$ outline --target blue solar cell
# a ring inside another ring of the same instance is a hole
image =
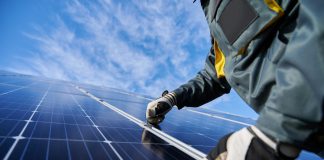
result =
[[[91,123],[88,118],[87,118],[84,116],[74,116],[74,118],[77,124],[82,125],[90,125]]]
[[[64,124],[58,124],[52,123],[50,127],[51,127],[50,138],[55,139],[66,139],[66,132]]]
[[[138,129],[133,129],[115,128],[100,128],[100,129],[105,136],[109,139],[115,142],[136,142],[140,143],[141,141],[141,140],[143,129],[137,128]]]
[[[49,159],[57,160],[60,159],[71,159],[70,148],[68,146],[68,141],[62,140],[50,140],[49,143],[48,156]]]
[[[48,141],[46,140],[36,140],[38,139],[32,140],[28,139],[28,140],[23,140],[21,144],[22,144],[26,141],[27,141],[27,143],[22,153],[17,154],[18,155],[20,154],[22,159],[46,159],[46,153],[48,146]],[[19,143],[18,145],[20,145]]]
[[[2,157],[6,157],[5,156],[14,142],[14,139],[10,138],[2,138],[0,135],[0,155],[1,159]]]
[[[71,157],[73,159],[90,159],[91,157],[91,156],[86,145],[85,146],[84,142],[76,141],[69,141],[69,145]]]
[[[51,122],[52,120],[52,113],[37,112],[36,112],[33,117],[32,120],[42,122]]]
[[[72,124],[76,124],[76,122],[73,116],[71,115],[64,115],[64,119],[65,123]]]
[[[82,135],[81,135],[79,127],[76,125],[66,125],[66,130],[68,139],[80,140],[87,139],[87,140],[90,138],[86,137],[84,139]]]
[[[203,135],[203,134],[192,133],[178,132],[169,132],[165,131],[170,135],[176,137],[182,141],[188,144],[193,145],[210,146],[214,146],[218,143],[217,142],[216,140]]]
[[[7,119],[22,120],[28,119],[32,113],[27,111],[15,110],[7,117]]]
[[[27,139],[23,139],[19,141],[15,147],[12,153],[9,158],[10,159],[20,159],[24,151],[24,150],[26,147],[28,141]]]
[[[52,114],[51,121],[54,123],[64,123],[64,115],[60,114]]]
[[[31,122],[28,126],[23,134],[24,137],[39,138],[49,138],[50,128],[50,124],[46,123],[36,122]]]
[[[8,109],[0,109],[0,119],[6,119],[4,118],[8,119],[6,118],[13,114],[13,112],[16,110]]]
[[[84,139],[89,140],[95,140],[104,141],[104,139],[100,134],[95,127],[91,126],[80,126],[79,125],[80,131],[82,134]]]
[[[11,120],[0,120],[0,127],[1,125],[0,132],[0,136],[3,137],[11,137],[18,136],[20,131],[21,130],[22,130],[25,123],[27,123],[23,121]]]
[[[92,158],[95,159],[118,159],[118,158],[114,152],[111,148],[112,147],[109,147],[107,143],[97,142],[92,142],[89,141],[85,142],[89,152],[90,152]]]
[[[118,153],[120,153],[123,158],[126,159],[135,159],[133,160],[142,159],[162,159],[160,160],[169,159],[184,159],[188,160],[193,159],[193,158],[185,154],[178,151],[179,150],[174,147],[169,145],[162,145],[151,143],[146,144],[126,143],[114,143],[113,146],[115,146]]]
[[[93,121],[94,121],[96,125],[106,127],[110,127],[117,128],[115,127],[122,128],[136,128],[139,126],[137,125],[136,124],[129,121],[125,121],[124,119],[118,119],[114,120],[110,118],[95,118],[94,116]]]

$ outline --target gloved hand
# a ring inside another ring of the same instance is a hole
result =
[[[176,102],[175,93],[168,93],[168,91],[164,91],[161,98],[158,99],[151,102],[147,105],[146,116],[147,122],[153,125],[157,125],[163,121],[166,113],[168,113],[172,108],[172,106],[176,105]]]
[[[284,143],[277,143],[272,140],[256,127],[252,126],[247,128],[244,128],[236,132],[228,134],[221,139],[216,147],[208,154],[207,158],[214,160],[274,160],[282,160],[282,159],[286,160],[296,159],[300,153],[300,149],[290,144]]]

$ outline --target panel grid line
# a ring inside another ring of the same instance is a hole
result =
[[[68,139],[66,125],[63,125],[64,127],[65,134],[66,144],[68,155],[70,160],[71,160],[71,155],[70,148],[68,143]],[[64,124],[65,122],[65,118],[63,118]]]
[[[31,120],[36,112],[40,105],[43,101],[46,96],[47,96],[50,86],[44,94],[37,106],[30,117],[27,121],[24,127],[20,133],[15,139],[15,141],[9,150],[4,158],[4,160],[8,160],[13,151],[17,144],[19,140],[23,139],[23,137],[22,136],[27,127],[31,121]]]
[[[84,140],[84,136],[83,135],[80,129],[79,125],[78,125],[74,115],[72,115],[74,121],[75,121],[77,125],[76,125],[80,134],[81,138]],[[91,160],[93,159],[90,152],[89,151],[89,150],[85,142],[86,141],[83,141],[83,144],[86,149],[87,153],[89,156]],[[72,94],[71,97],[73,98]]]
[[[83,108],[74,97],[75,96],[71,96],[73,97],[73,99],[77,105],[81,108],[83,112],[91,122],[93,125],[104,139],[105,139],[105,143],[107,143],[116,155],[120,160],[124,160],[123,159],[114,147],[112,146],[111,141],[108,140],[98,127],[92,120],[90,116],[87,114]]]
[[[46,160],[50,159],[49,158],[49,154],[50,144],[50,138],[52,129],[52,125],[50,123],[49,127],[49,131],[47,143],[46,158]],[[51,116],[51,123],[53,120],[53,112],[50,113],[52,113]]]
[[[28,146],[30,142],[30,139],[28,139],[28,142],[26,144],[22,154],[20,158],[23,159],[23,157],[24,157]],[[33,124],[35,124],[30,135],[31,137],[33,135],[37,124],[37,121]],[[38,116],[37,120],[40,118]]]
[[[147,156],[146,158],[144,154],[143,156],[143,152],[142,154],[138,149],[139,148],[137,148],[132,145],[130,146],[135,149],[137,152],[138,150],[138,154],[139,152],[146,160],[147,158]],[[125,140],[127,141],[126,137],[121,134],[119,130],[116,130],[116,131],[120,136],[121,137]],[[124,150],[122,147],[121,150]],[[127,153],[126,150],[125,152]],[[108,134],[109,134],[109,133],[108,132]]]

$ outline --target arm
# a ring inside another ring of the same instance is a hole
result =
[[[299,14],[297,20],[297,26],[288,44],[285,52],[278,62],[276,73],[276,84],[273,88],[269,100],[266,104],[265,108],[261,111],[260,116],[257,122],[257,127],[265,133],[279,141],[294,144],[304,149],[317,150],[323,149],[324,146],[318,146],[319,144],[324,145],[323,137],[324,91],[324,22],[323,20],[324,12],[322,8],[324,2],[320,0],[317,1],[300,1]],[[310,140],[316,142],[317,146],[313,147],[309,143]],[[323,136],[317,139],[316,136]],[[317,133],[322,131],[321,135]]]
[[[213,48],[212,47],[206,59],[205,68],[200,71],[195,78],[192,79],[172,92],[163,94],[160,98],[151,102],[147,105],[146,116],[148,123],[155,125],[157,125],[162,122],[166,114],[171,110],[172,106],[177,105],[179,110],[185,106],[199,106],[212,100],[224,94],[225,93],[229,93],[230,87],[225,78],[217,79],[216,71],[214,66],[215,62],[215,57]]]
[[[176,95],[176,99],[178,108],[180,109],[184,107],[185,106],[199,106],[208,102],[224,94],[229,92],[231,88],[227,82],[224,78],[218,79],[216,73],[214,63],[215,65],[215,57],[214,50],[212,47],[206,59],[205,66],[196,76],[185,84],[181,85],[180,87],[173,91]]]

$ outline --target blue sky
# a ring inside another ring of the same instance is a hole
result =
[[[39,76],[113,87],[156,97],[165,89],[172,90],[192,78],[204,65],[204,61],[210,47],[209,31],[201,9],[198,2],[193,4],[191,0],[102,0],[94,1],[72,0],[61,1],[49,0],[1,0],[0,5],[0,69]],[[205,106],[214,109],[255,118],[256,114],[233,92],[220,98]]]

